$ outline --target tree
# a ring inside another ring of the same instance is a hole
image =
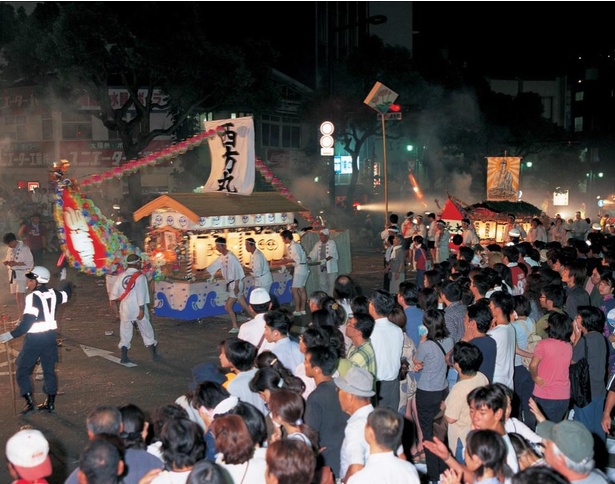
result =
[[[386,45],[377,37],[372,36],[365,39],[359,48],[352,52],[344,62],[329,73],[334,76],[331,91],[316,93],[314,98],[305,101],[306,117],[314,123],[319,123],[326,118],[332,121],[336,128],[335,139],[352,158],[353,170],[349,187],[346,196],[347,201],[346,208],[349,215],[353,210],[352,202],[356,189],[359,176],[358,158],[366,141],[371,137],[381,137],[381,122],[377,120],[376,112],[363,102],[375,82],[379,81],[398,93],[404,111],[408,111],[419,105],[426,99],[429,88],[412,68],[413,64],[410,52],[405,48]],[[400,122],[387,123],[387,139],[397,139],[403,133],[407,134],[413,132],[413,121],[409,118],[405,118]]]
[[[179,128],[195,122],[189,118],[199,110],[213,111],[227,106],[252,111],[276,105],[278,97],[270,81],[270,61],[276,56],[270,45],[262,41],[246,40],[244,45],[207,38],[207,25],[218,20],[208,16],[208,5],[204,2],[140,2],[138,15],[121,2],[44,2],[38,4],[30,16],[20,18],[19,27],[13,39],[7,43],[3,52],[8,64],[3,71],[4,81],[25,78],[36,83],[49,86],[64,99],[74,102],[85,93],[100,104],[99,119],[108,130],[117,131],[122,141],[126,160],[134,159],[155,137],[176,135]],[[140,176],[137,172],[128,179],[132,211],[142,204]],[[150,126],[150,115],[156,111],[166,112],[170,120],[165,128],[155,129]],[[109,96],[109,87],[125,88],[129,95],[121,106],[114,106]],[[164,93],[161,98],[154,97],[155,89]]]
[[[509,154],[526,158],[540,155],[540,159],[573,162],[575,158],[574,147],[569,147],[570,136],[561,128],[542,117],[543,108],[539,95],[526,92],[515,97],[492,92],[484,76],[453,58],[438,57],[437,51],[425,58],[415,58],[406,49],[383,44],[378,38],[370,37],[362,41],[359,47],[349,55],[339,67],[333,70],[332,91],[318,93],[315,99],[309,100],[308,113],[315,125],[326,119],[333,121],[336,127],[336,139],[353,158],[353,172],[347,196],[347,200],[352,200],[358,177],[358,154],[370,137],[380,138],[381,134],[380,124],[376,119],[375,112],[363,104],[363,100],[375,82],[379,81],[399,93],[399,101],[403,108],[403,122],[391,121],[386,124],[387,140],[402,139],[412,140],[412,144],[427,147],[421,157],[426,174],[423,188],[440,194],[458,189],[454,184],[460,180],[470,180],[467,187],[469,193],[459,194],[481,200],[485,195],[486,156]],[[405,179],[407,172],[397,172],[389,163],[389,179]],[[534,163],[536,171],[547,163]]]

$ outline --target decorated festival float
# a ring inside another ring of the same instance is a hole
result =
[[[244,267],[248,265],[250,255],[245,249],[245,238],[252,237],[269,262],[283,258],[285,246],[279,234],[291,225],[298,214],[317,230],[318,223],[262,161],[255,158],[253,119],[249,117],[207,122],[204,132],[145,158],[128,162],[120,168],[77,182],[66,177],[67,163],[59,163],[51,174],[58,186],[55,213],[60,241],[71,265],[82,272],[97,275],[113,274],[122,270],[124,257],[131,252],[140,253],[145,262],[144,269],[153,281],[154,289],[153,307],[157,316],[192,320],[226,313],[224,305],[228,295],[225,284],[218,273],[213,277],[204,270],[219,256],[215,249],[215,237],[226,237],[229,250],[237,256]],[[150,220],[143,251],[129,242],[81,191],[80,187],[99,184],[129,175],[142,168],[182,155],[201,144],[208,140],[212,162],[211,172],[208,181],[192,193],[173,193],[160,196],[138,209],[133,215],[135,222],[149,216]],[[292,276],[285,266],[271,269],[274,281],[271,290],[282,304],[292,301],[290,288]],[[331,231],[331,237],[337,241],[340,254],[340,270],[350,271],[349,233]],[[253,193],[256,170],[276,191]],[[246,269],[245,291],[248,295],[254,284],[253,278]],[[311,244],[304,247],[307,252],[311,249],[314,232],[304,239]],[[242,311],[238,303],[234,310]]]
[[[532,218],[543,216],[541,209],[529,203],[518,200],[520,157],[504,157],[488,157],[487,188],[487,197],[485,201],[473,204],[467,204],[447,192],[447,200],[442,208],[440,217],[445,221],[451,236],[462,233],[461,219],[466,218],[470,219],[482,244],[495,243],[502,244],[507,231],[508,217],[509,212],[515,214],[516,222],[521,225],[528,232]]]

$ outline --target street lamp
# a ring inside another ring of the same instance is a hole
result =
[[[585,174],[588,179],[588,186],[587,191],[589,195],[593,195],[594,187],[595,186],[594,182],[597,178],[601,178],[604,176],[603,172],[596,172],[592,170],[591,170]]]

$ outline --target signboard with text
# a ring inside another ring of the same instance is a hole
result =
[[[73,167],[110,167],[119,166],[125,159],[122,142],[115,140],[72,140],[72,141],[59,141],[60,158],[68,160]],[[41,141],[39,142],[20,142],[3,145],[0,149],[0,167],[11,168],[23,168],[50,167],[55,160],[54,153],[55,141]],[[153,140],[141,154],[144,156],[161,150],[170,144],[169,140]]]

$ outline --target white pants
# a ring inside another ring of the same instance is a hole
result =
[[[334,273],[322,272],[318,266],[316,269],[318,276],[318,281],[319,289],[324,291],[330,296],[332,296],[333,292],[334,283],[338,276],[337,272]]]
[[[143,319],[139,320],[135,320],[140,332],[145,346],[157,345],[154,333],[154,331],[149,318],[149,310],[146,308]],[[133,327],[133,320],[127,321],[122,320],[120,323],[120,340],[118,348],[126,347],[127,349],[131,349],[131,342],[133,335],[134,328]]]

